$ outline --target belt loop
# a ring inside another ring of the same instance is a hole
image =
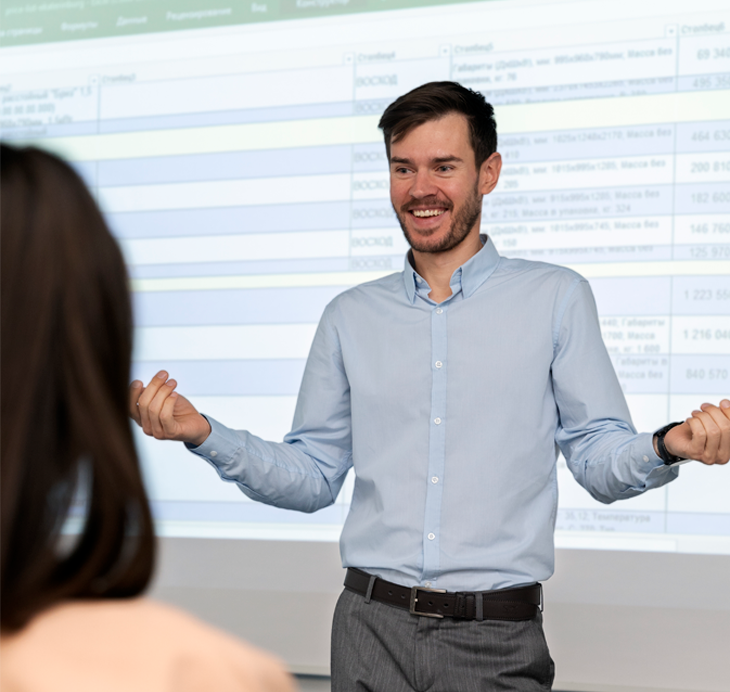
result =
[[[472,592],[464,593],[464,600],[465,606],[464,613],[464,617],[468,619],[473,619],[476,608],[476,594]],[[472,603],[475,604],[474,608],[472,608]]]
[[[476,599],[476,604],[475,602],[476,607],[475,618],[478,621],[484,621],[483,611],[484,599],[483,593],[477,591],[475,595]]]
[[[367,589],[365,596],[365,603],[368,604],[371,602],[372,593],[374,586],[377,577],[373,575],[369,575],[369,581]]]

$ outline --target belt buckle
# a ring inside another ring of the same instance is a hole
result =
[[[413,586],[411,589],[410,602],[410,606],[409,610],[412,615],[416,615],[424,617],[443,619],[443,615],[436,613],[427,613],[416,611],[416,605],[418,602],[418,591],[436,593],[447,593],[446,589],[435,589],[417,586]]]

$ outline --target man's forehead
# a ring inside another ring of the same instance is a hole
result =
[[[473,158],[473,152],[467,119],[462,115],[457,113],[450,113],[444,116],[422,123],[413,127],[396,139],[392,138],[390,146],[390,162],[395,163],[399,162],[404,163],[416,158],[437,162],[443,162]]]
[[[390,142],[391,146],[398,145],[415,134],[432,131],[447,131],[469,136],[468,119],[463,114],[453,111],[448,113],[438,116],[408,127],[405,131],[392,134]]]

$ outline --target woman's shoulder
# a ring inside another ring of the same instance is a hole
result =
[[[58,685],[58,680],[69,680],[68,689],[87,690],[103,682],[103,689],[174,690],[193,692],[200,690],[244,690],[252,692],[289,692],[293,686],[281,663],[271,656],[175,608],[143,598],[130,599],[70,602],[55,606],[38,615],[19,633],[2,637],[2,690],[24,690],[67,689]],[[35,685],[11,685],[11,678],[29,683],[36,678]],[[55,676],[56,687],[45,686],[44,679],[50,684]],[[45,660],[43,671],[38,668],[37,660]]]

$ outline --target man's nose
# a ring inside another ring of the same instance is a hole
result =
[[[416,199],[420,199],[437,194],[438,190],[428,170],[424,171],[418,171],[414,177],[409,191],[411,196]]]

